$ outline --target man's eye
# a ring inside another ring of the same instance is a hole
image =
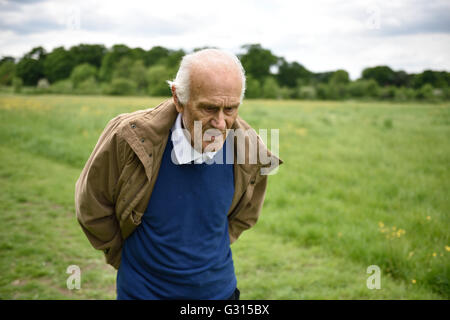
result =
[[[212,107],[206,107],[206,109],[208,112],[212,112],[216,111],[216,108]]]
[[[225,110],[225,112],[229,113],[233,111],[233,108],[231,107],[226,107]]]

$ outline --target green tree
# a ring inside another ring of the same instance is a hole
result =
[[[328,93],[327,94],[328,98],[336,100],[340,99],[344,99],[347,97],[348,93],[347,86],[350,81],[348,72],[345,71],[340,69],[332,73],[331,77],[329,79]]]
[[[246,74],[250,75],[262,83],[264,82],[265,78],[271,75],[271,67],[276,66],[278,61],[278,57],[272,54],[270,50],[262,48],[260,44],[247,44],[240,47],[245,50],[245,53],[239,55],[240,60],[246,72]],[[268,82],[272,84],[272,81]]]
[[[165,58],[161,60],[160,60],[159,64],[164,64],[168,69],[173,76],[171,76],[171,78],[175,76],[176,72],[176,71],[179,67],[182,58],[186,53],[182,50],[171,50],[170,52],[169,50],[169,55]]]
[[[83,64],[76,66],[73,70],[71,74],[70,78],[73,84],[73,87],[76,88],[83,82],[88,79],[91,78],[95,79],[97,75],[97,68],[87,63],[83,63]]]
[[[134,81],[140,91],[145,91],[148,85],[147,76],[147,70],[143,61],[144,60],[136,60],[131,67],[130,72],[130,79]]]
[[[123,56],[114,67],[113,73],[112,76],[114,78],[130,78],[131,69],[133,64],[133,60],[128,56]]]
[[[80,45],[72,46],[69,50],[70,54],[73,60],[75,65],[78,65],[84,63],[88,63],[94,66],[99,69],[101,66],[102,60],[107,51],[104,45],[96,44],[78,44]]]
[[[29,52],[24,55],[20,60],[16,66],[16,70],[15,72],[16,76],[22,79],[24,85],[30,85],[34,86],[37,84],[38,80],[44,77],[44,62],[46,55],[45,50],[41,47],[35,47]]]
[[[424,100],[433,100],[434,96],[434,89],[432,85],[428,83],[425,83],[421,88],[417,90],[416,97],[417,99]]]
[[[379,87],[376,81],[372,79],[370,80],[365,80],[359,79],[357,80],[352,82],[348,84],[348,92],[351,97],[361,98],[365,97],[369,97],[374,98],[378,96]]]
[[[267,77],[265,81],[264,82],[262,90],[262,94],[264,98],[273,99],[275,99],[279,97],[280,88],[279,88],[278,84],[274,78],[272,77]]]
[[[160,63],[161,60],[166,58],[169,56],[170,50],[166,48],[160,46],[156,46],[154,47],[153,47],[145,53],[144,62],[146,67],[147,67]]]
[[[429,70],[425,70],[425,71],[421,73],[414,76],[413,83],[414,88],[418,89],[423,87],[425,84],[429,84],[435,88],[445,88],[450,86],[450,73],[446,72],[441,72]]]
[[[73,84],[71,80],[69,79],[64,79],[51,84],[49,90],[53,93],[65,94],[69,94],[73,93]]]
[[[81,82],[76,89],[76,92],[82,94],[97,94],[101,93],[101,89],[99,85],[94,77],[89,77]]]
[[[12,84],[12,80],[14,76],[15,72],[15,67],[14,59],[6,59],[4,57],[0,63],[0,85],[10,85]]]
[[[412,83],[413,77],[413,76],[409,74],[404,71],[400,70],[401,71],[395,71],[394,74],[394,85],[398,87],[410,87]]]
[[[132,61],[143,60],[144,60],[146,55],[146,51],[143,49],[138,47],[136,48],[132,48],[129,53],[129,57],[130,57]]]
[[[386,100],[393,100],[396,94],[396,87],[394,86],[383,86],[385,87],[381,87],[378,92],[379,93],[378,97],[381,99]]]
[[[114,95],[131,95],[136,93],[136,91],[137,87],[135,82],[129,79],[123,78],[114,78],[111,82],[107,89],[106,93]]]
[[[261,98],[262,96],[262,90],[260,82],[256,79],[255,79],[250,75],[249,74],[246,78],[246,86],[245,97],[248,98]]]
[[[324,83],[318,83],[317,87],[316,88],[317,97],[322,100],[326,100],[330,99],[330,87],[328,84]]]
[[[332,85],[345,85],[349,83],[350,81],[348,72],[344,70],[340,69],[340,70],[335,71],[332,75],[329,80],[329,83]]]
[[[364,69],[362,73],[362,79],[367,79],[365,80],[373,79],[381,86],[395,85],[396,79],[396,74],[391,68],[387,66],[376,66],[376,67]]]
[[[148,68],[147,75],[148,90],[148,94],[152,96],[170,96],[170,90],[168,84],[167,86],[166,80],[171,79],[173,75],[168,68],[163,65],[155,65]]]
[[[395,94],[394,100],[401,102],[413,100],[415,96],[415,92],[413,88],[401,87],[397,88],[396,87]]]
[[[281,86],[286,86],[291,88],[295,88],[300,80],[304,84],[309,83],[311,78],[312,73],[300,64],[296,62],[289,63],[283,58],[280,59],[281,62],[278,69],[277,78],[278,84]]]
[[[75,61],[70,51],[66,51],[64,47],[58,47],[48,54],[44,62],[44,74],[48,80],[52,83],[69,77],[72,71],[75,66]]]
[[[116,66],[121,59],[126,56],[130,56],[131,49],[125,45],[121,44],[117,44],[119,45],[114,45],[111,49],[107,51],[102,60],[102,63],[99,72],[99,76],[102,81],[108,82],[111,80]]]
[[[312,77],[312,81],[316,84],[322,83],[324,84],[328,84],[334,72],[322,72],[320,73],[313,73]]]
[[[23,83],[22,79],[17,77],[14,77],[12,81],[12,85],[15,93],[20,93],[22,89]]]

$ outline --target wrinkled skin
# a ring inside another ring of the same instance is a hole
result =
[[[193,64],[190,75],[190,93],[188,102],[184,106],[179,102],[176,95],[176,87],[172,85],[172,96],[178,112],[182,113],[183,125],[190,133],[192,147],[201,146],[201,151],[196,148],[199,152],[215,151],[221,148],[227,134],[226,130],[231,128],[237,118],[242,86],[242,80],[238,67],[233,63],[224,59],[224,64],[197,65]],[[194,121],[201,121],[201,135],[194,136]],[[199,140],[195,144],[193,139],[201,139],[201,145]]]

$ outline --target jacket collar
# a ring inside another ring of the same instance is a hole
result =
[[[134,150],[145,166],[148,161],[148,155],[154,151],[156,154],[165,145],[178,114],[172,97],[154,108],[143,110],[136,113],[136,116],[128,120],[126,139]],[[256,170],[262,170],[271,166],[271,164],[276,164],[272,169],[283,163],[283,161],[271,153],[253,129],[243,119],[238,116],[232,127],[235,130],[240,129],[249,133],[249,137],[245,138],[245,144],[240,143],[236,143],[236,136],[235,139],[235,150],[234,154],[237,165],[243,172],[247,178],[256,176]],[[269,163],[262,163],[257,156],[257,163],[250,163],[249,158],[249,151],[258,140],[259,142],[259,152],[268,155]],[[245,161],[236,161],[237,154],[245,155]]]
[[[176,164],[186,164],[192,162],[199,164],[212,159],[216,155],[218,151],[201,153],[194,148],[193,148],[189,139],[185,134],[181,124],[182,120],[182,116],[181,113],[178,113],[174,124],[171,129],[171,138],[173,145],[173,149],[175,157],[174,160]]]

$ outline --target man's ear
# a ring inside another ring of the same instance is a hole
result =
[[[180,103],[176,94],[176,89],[174,84],[172,84],[171,88],[173,100],[176,107],[177,112],[182,113],[183,111],[183,105]]]

